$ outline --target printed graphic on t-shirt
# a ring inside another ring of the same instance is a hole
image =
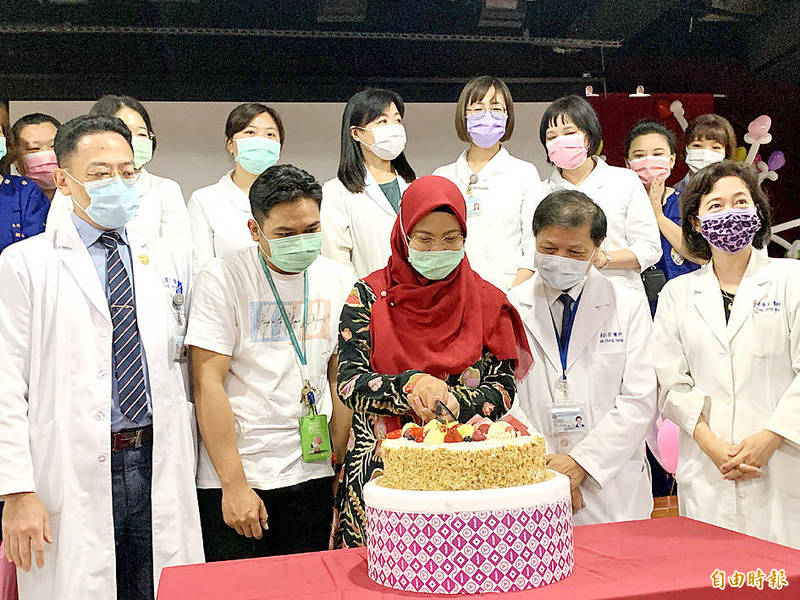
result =
[[[277,303],[273,301],[254,301],[249,303],[250,323],[250,343],[265,343],[290,342],[290,338]],[[309,300],[307,332],[306,340],[323,339],[330,337],[330,300]],[[285,304],[286,311],[298,340],[302,341],[303,313],[303,301],[298,301]]]

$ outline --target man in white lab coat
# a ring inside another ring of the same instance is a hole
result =
[[[60,192],[72,199],[75,211],[45,233],[20,243],[0,256],[0,476],[0,497],[6,501],[2,524],[7,556],[17,564],[20,596],[23,600],[111,598],[152,599],[162,567],[204,560],[194,484],[196,450],[193,408],[187,397],[181,365],[181,327],[185,322],[185,297],[189,282],[189,258],[156,240],[146,241],[124,227],[138,206],[130,131],[116,118],[82,116],[61,126],[54,142],[59,165],[54,175]]]
[[[606,220],[602,209],[583,193],[576,190],[561,190],[550,193],[536,209],[532,226],[536,240],[535,276],[508,293],[525,324],[535,364],[518,388],[517,407],[547,439],[547,467],[570,476],[575,524],[587,524],[649,518],[653,503],[643,439],[656,413],[656,380],[650,349],[651,318],[644,295],[633,293],[624,283],[607,278],[590,266],[606,234]]]

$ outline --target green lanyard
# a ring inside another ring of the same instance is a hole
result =
[[[259,251],[259,259],[263,270],[265,274],[274,297],[276,301],[287,329],[289,336],[301,365],[301,370],[306,383],[308,380],[304,369],[307,365],[306,342],[306,335],[308,316],[308,282],[307,269],[304,273],[304,302],[303,325],[303,348],[301,349],[293,329],[292,325],[269,270],[263,257]]]

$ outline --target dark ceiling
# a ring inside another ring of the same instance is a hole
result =
[[[546,100],[592,83],[598,90],[627,91],[637,82],[661,91],[725,92],[728,68],[766,82],[797,83],[800,78],[800,2],[744,0],[570,0],[257,0],[153,0],[149,1],[85,0],[3,0],[0,10],[0,98],[23,99],[95,98],[105,92],[125,93],[149,100],[233,100],[262,97],[271,101],[340,101],[365,84],[392,86],[412,101],[452,101],[467,78],[486,72],[509,79],[517,100]],[[679,65],[691,62],[696,66],[690,79]]]

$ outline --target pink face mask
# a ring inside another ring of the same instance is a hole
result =
[[[630,167],[637,174],[644,185],[648,187],[655,181],[665,181],[671,173],[670,156],[645,156],[645,157],[634,159],[629,161]]]
[[[560,136],[546,143],[547,152],[550,160],[560,169],[574,169],[581,166],[587,160],[588,150],[585,144],[583,132]]]
[[[43,189],[53,189],[56,187],[53,177],[54,170],[58,167],[57,163],[56,154],[51,150],[46,150],[29,154],[22,156],[22,161],[26,172],[25,176],[35,182]]]

